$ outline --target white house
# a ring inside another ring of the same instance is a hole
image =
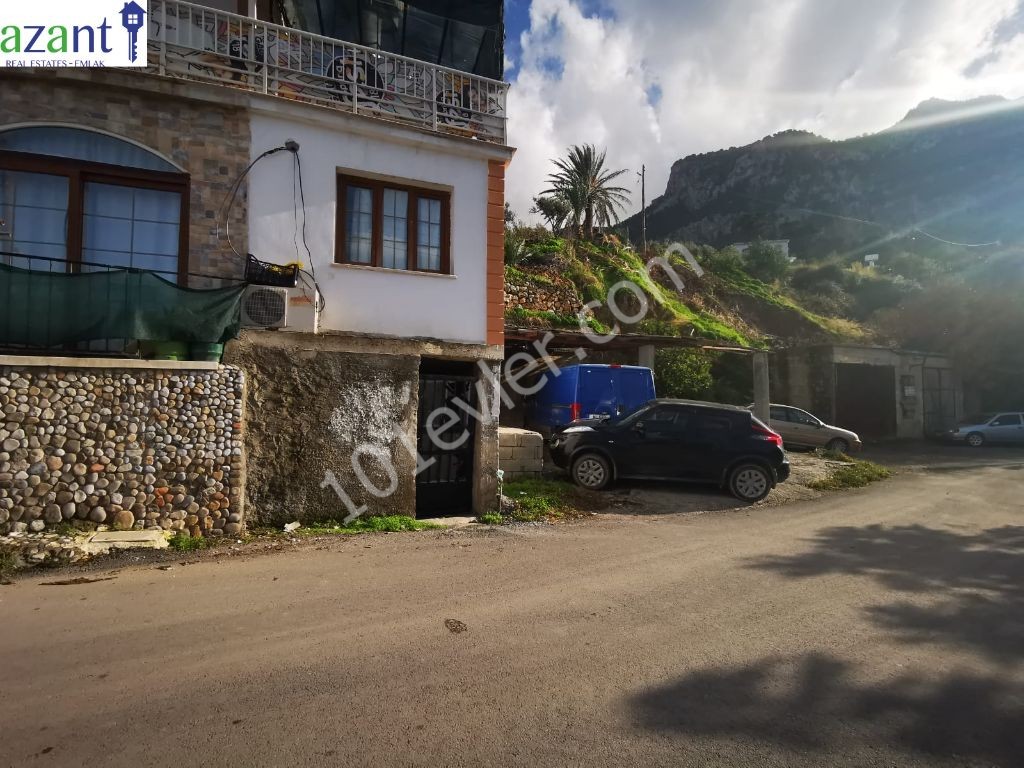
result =
[[[149,0],[147,67],[134,70],[5,70],[0,106],[0,259],[26,268],[73,273],[125,267],[153,270],[179,285],[200,289],[245,279],[249,254],[264,264],[301,264],[299,284],[293,288],[249,286],[241,301],[248,327],[224,358],[248,374],[247,483],[250,517],[274,523],[285,517],[345,517],[344,495],[368,513],[442,514],[486,510],[495,505],[497,438],[491,403],[503,349],[503,230],[505,169],[514,152],[507,146],[501,0],[439,4],[425,0],[281,2],[266,0]],[[428,439],[435,411],[463,402],[459,423],[447,426],[447,442]],[[127,355],[139,353],[129,339],[113,349]]]

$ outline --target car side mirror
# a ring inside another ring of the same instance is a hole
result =
[[[633,427],[633,431],[641,435],[645,433],[645,426],[644,422],[637,422]]]

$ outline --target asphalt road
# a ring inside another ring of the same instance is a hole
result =
[[[0,766],[75,766],[527,765],[532,766],[1021,766],[1024,762],[1024,529],[1021,512],[1024,453],[993,452],[903,475],[880,486],[790,506],[686,516],[604,517],[552,528],[484,532],[407,534],[340,540],[319,549],[158,569],[152,566],[88,574],[109,580],[70,586],[45,586],[49,573],[0,587]],[[451,631],[445,620],[463,622],[466,631]]]

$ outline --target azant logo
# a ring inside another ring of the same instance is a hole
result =
[[[147,38],[145,1],[127,0],[120,10],[108,0],[37,0],[32,3],[19,3],[14,7],[5,7],[0,13],[0,65],[11,67],[127,66],[146,66],[145,49]],[[125,32],[123,36],[117,34],[109,18],[114,12]]]

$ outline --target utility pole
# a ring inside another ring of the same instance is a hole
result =
[[[641,192],[642,202],[641,219],[643,256],[646,257],[647,253],[647,238],[646,215],[646,196],[645,187],[646,167],[644,163],[641,172]]]

